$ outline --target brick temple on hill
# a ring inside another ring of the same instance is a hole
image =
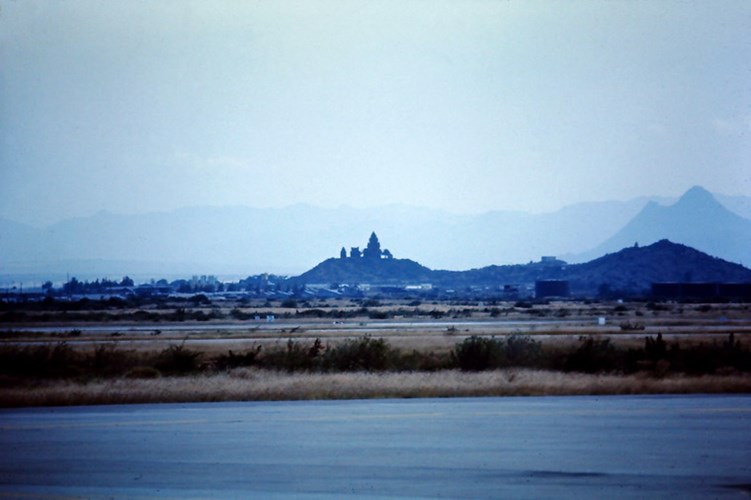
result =
[[[372,232],[367,245],[365,249],[361,251],[359,247],[351,247],[349,257],[346,250],[343,246],[340,253],[340,259],[366,259],[370,260],[393,259],[392,253],[387,249],[381,250],[381,245],[375,232]]]

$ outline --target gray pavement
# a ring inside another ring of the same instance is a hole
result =
[[[742,498],[751,492],[751,396],[684,396],[612,397],[554,397],[242,403],[114,406],[10,410],[0,410],[0,498],[465,498]]]

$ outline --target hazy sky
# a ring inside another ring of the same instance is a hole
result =
[[[553,210],[577,201],[631,198],[642,195],[677,195],[697,184],[719,193],[751,195],[751,1],[734,1],[401,1],[158,1],[0,0],[0,217],[37,224],[105,210],[128,213],[161,210],[193,205],[245,205],[274,208],[298,203],[364,207],[400,203],[472,213],[498,209]]]

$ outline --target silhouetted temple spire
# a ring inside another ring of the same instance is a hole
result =
[[[367,246],[363,253],[363,256],[368,259],[376,260],[381,258],[381,250],[380,243],[376,234],[372,232]]]

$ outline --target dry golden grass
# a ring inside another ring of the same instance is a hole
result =
[[[232,350],[239,354],[263,345],[263,352],[285,349],[289,338],[306,346],[318,337],[328,346],[365,335],[386,339],[390,346],[404,353],[414,351],[446,355],[467,336],[526,334],[543,343],[547,353],[578,346],[580,334],[609,339],[621,349],[643,348],[645,337],[662,333],[666,341],[679,341],[682,348],[701,343],[709,345],[723,340],[731,332],[745,347],[751,339],[751,304],[712,304],[709,309],[697,304],[660,304],[660,310],[652,310],[644,303],[599,303],[553,302],[530,309],[514,308],[512,303],[503,304],[504,313],[494,319],[486,306],[426,302],[418,307],[423,312],[438,310],[447,314],[443,321],[424,316],[401,316],[378,322],[362,316],[341,323],[330,318],[282,318],[284,314],[294,314],[297,309],[237,304],[222,305],[223,319],[210,322],[152,323],[153,331],[130,331],[131,325],[150,326],[149,322],[101,323],[108,328],[97,332],[95,322],[81,322],[88,328],[74,337],[51,333],[33,332],[34,318],[45,312],[31,312],[29,321],[20,326],[27,331],[5,336],[9,346],[21,341],[54,345],[64,340],[75,353],[90,356],[99,342],[146,357],[187,340],[188,348],[201,351],[200,362],[208,362]],[[718,393],[739,392],[751,393],[751,374],[698,376],[672,375],[661,378],[640,374],[626,375],[565,373],[516,369],[470,373],[457,371],[362,373],[289,373],[242,368],[226,373],[208,372],[202,375],[148,379],[126,377],[79,382],[68,380],[0,380],[0,407],[208,401],[496,396],[604,394]],[[274,312],[281,319],[274,323],[233,320],[229,311],[237,306],[247,313]],[[352,312],[363,306],[349,301],[333,301],[322,305]],[[416,309],[402,302],[368,308],[379,313],[399,308]],[[620,322],[644,324],[644,331],[621,331]],[[166,304],[160,312],[167,314],[186,304]],[[597,317],[608,317],[606,327],[597,326]],[[38,322],[39,327],[60,325],[56,322]],[[117,336],[111,335],[113,325],[120,329]],[[471,318],[463,316],[464,309],[471,310]],[[78,323],[69,323],[71,331]]]
[[[7,407],[143,403],[334,399],[494,396],[645,394],[694,393],[751,393],[751,375],[672,376],[659,378],[638,374],[625,376],[605,374],[596,375],[529,370],[499,370],[473,373],[451,370],[435,372],[344,373],[324,374],[295,374],[240,368],[227,373],[207,376],[101,380],[82,383],[67,381],[55,381],[32,386],[0,388],[0,406]]]

